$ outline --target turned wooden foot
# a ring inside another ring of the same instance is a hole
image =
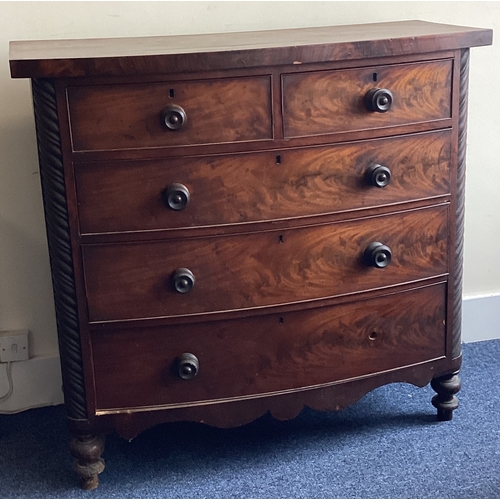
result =
[[[104,436],[99,436],[90,435],[86,436],[77,436],[72,439],[70,443],[70,450],[71,454],[75,459],[73,466],[73,470],[81,477],[81,485],[83,490],[91,490],[97,488],[99,482],[98,475],[105,469],[104,461],[101,457],[104,447]]]
[[[433,406],[437,408],[437,418],[441,421],[448,421],[452,419],[453,410],[457,409],[459,405],[459,400],[455,395],[461,388],[461,381],[457,374],[452,374],[442,377],[435,378],[431,382],[431,386],[437,394],[433,397],[432,402]]]

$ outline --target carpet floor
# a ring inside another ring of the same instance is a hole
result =
[[[407,384],[394,384],[377,389],[349,408],[335,413],[317,412],[306,409],[293,421],[279,422],[267,416],[240,428],[224,430],[186,423],[161,425],[144,432],[130,443],[113,435],[108,436],[105,449],[106,469],[100,476],[101,484],[97,490],[85,492],[78,488],[78,482],[71,469],[71,460],[67,445],[69,439],[62,406],[34,409],[15,415],[0,415],[0,498],[500,498],[500,339],[463,345],[464,360],[462,374],[461,405],[451,422],[437,422],[430,401],[434,393],[429,386],[420,389]]]

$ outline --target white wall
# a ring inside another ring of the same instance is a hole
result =
[[[360,23],[413,19],[497,29],[500,19],[500,3],[489,2],[331,2],[0,2],[0,201],[0,330],[28,328],[32,332],[34,355],[49,357],[57,354],[57,341],[39,179],[30,91],[28,80],[10,80],[8,62],[8,41],[14,40],[157,35],[249,30]],[[497,147],[499,141],[500,100],[497,95],[500,78],[500,46],[496,43],[491,47],[472,49],[470,87],[464,294],[468,296],[500,294],[500,268],[497,264],[500,239],[500,163]],[[500,39],[500,32],[493,36]]]

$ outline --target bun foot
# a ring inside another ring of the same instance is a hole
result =
[[[452,374],[442,377],[435,378],[431,382],[431,386],[437,393],[432,399],[432,404],[437,410],[437,419],[440,421],[452,421],[453,411],[457,409],[459,405],[459,400],[455,395],[461,388],[461,381],[457,374]]]
[[[99,480],[98,475],[105,469],[104,461],[101,457],[104,447],[104,437],[100,436],[90,436],[78,436],[72,439],[70,443],[70,451],[75,460],[73,464],[73,470],[80,476],[82,489],[87,490],[91,490],[97,488],[99,484]]]

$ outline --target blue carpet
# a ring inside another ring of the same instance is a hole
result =
[[[201,425],[184,423],[159,426],[143,433],[130,443],[114,435],[108,436],[105,453],[107,467],[102,475],[100,488],[89,493],[78,489],[67,446],[68,438],[62,406],[32,410],[16,415],[0,415],[0,497],[6,498],[500,498],[500,339],[464,345],[463,388],[459,394],[461,405],[451,422],[436,422],[430,399],[434,393],[430,387],[419,389],[407,384],[395,384],[377,389],[349,408],[336,413],[321,413],[306,409],[293,421],[279,422],[267,416],[241,428],[222,430]]]

